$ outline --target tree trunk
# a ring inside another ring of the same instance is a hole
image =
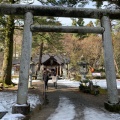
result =
[[[38,66],[38,70],[37,71],[41,70],[40,69],[40,68],[42,57],[43,45],[43,40],[40,45],[39,58]]]
[[[118,65],[117,64],[115,59],[114,57],[114,62],[117,74],[118,73],[119,73]]]
[[[2,69],[3,71],[2,77],[3,83],[3,87],[4,85],[5,84],[10,85],[12,83],[11,80],[11,73],[12,63],[13,49],[13,40],[14,26],[14,21],[13,16],[7,16],[7,23],[6,27],[5,42],[4,57]]]

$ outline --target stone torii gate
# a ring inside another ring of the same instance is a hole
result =
[[[112,108],[109,110],[117,112],[116,111],[116,107],[120,112],[120,107],[119,103],[117,87],[116,80],[116,76],[114,62],[113,53],[112,40],[111,36],[110,19],[120,19],[120,10],[115,10],[95,9],[80,8],[54,7],[46,6],[30,5],[10,4],[1,4],[0,7],[0,14],[15,15],[24,15],[24,29],[22,47],[20,64],[19,83],[18,87],[17,104],[21,105],[19,106],[13,106],[13,113],[19,113],[26,114],[30,111],[30,106],[27,102],[28,86],[30,61],[31,53],[32,36],[32,32],[54,32],[75,33],[95,33],[102,34],[103,38],[104,58],[105,69],[106,75],[107,85],[108,95],[108,99],[109,100],[104,103],[106,109]],[[33,16],[43,16],[64,17],[68,17],[91,18],[100,19],[101,23],[101,27],[71,27],[51,26],[46,26],[42,25],[36,26],[33,25]],[[22,105],[24,104],[28,104],[26,106]]]

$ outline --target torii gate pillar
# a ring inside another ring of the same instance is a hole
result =
[[[115,112],[116,107],[118,107],[119,100],[118,97],[117,85],[116,80],[116,75],[114,63],[113,50],[112,43],[111,32],[110,21],[109,17],[105,16],[103,16],[101,20],[101,23],[102,27],[106,30],[103,33],[103,40],[104,56],[105,69],[106,75],[107,86],[108,96],[108,102],[104,102],[106,103],[104,104],[106,109],[109,109],[110,108]]]
[[[25,115],[29,113],[30,111],[30,106],[27,102],[28,90],[29,74],[30,62],[31,53],[32,37],[32,33],[30,29],[31,24],[33,24],[33,16],[31,12],[27,12],[25,13],[24,26],[24,31],[23,36],[22,47],[21,54],[20,65],[19,80],[18,91],[17,100],[17,104],[19,105],[13,106],[12,112],[15,113],[20,113]]]

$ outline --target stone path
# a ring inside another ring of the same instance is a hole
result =
[[[96,109],[100,109],[104,110],[104,101],[108,100],[107,99],[107,96],[103,94],[101,95],[96,96],[88,94],[87,94],[80,92],[79,91],[77,88],[73,88],[60,85],[59,84],[57,89],[56,90],[53,86],[53,84],[49,84],[50,87],[49,88],[47,92],[46,93],[47,98],[48,100],[48,104],[42,106],[42,109],[38,109],[38,108],[31,113],[31,116],[29,120],[47,120],[50,115],[55,112],[55,110],[58,106],[60,96],[61,97],[67,97],[72,103],[73,105],[74,103],[76,114],[74,120],[84,120],[84,116],[83,111],[85,107],[96,108]]]

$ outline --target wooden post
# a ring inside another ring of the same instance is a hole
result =
[[[62,69],[60,64],[60,77],[62,74]]]
[[[57,66],[57,77],[59,74],[59,66]]]

